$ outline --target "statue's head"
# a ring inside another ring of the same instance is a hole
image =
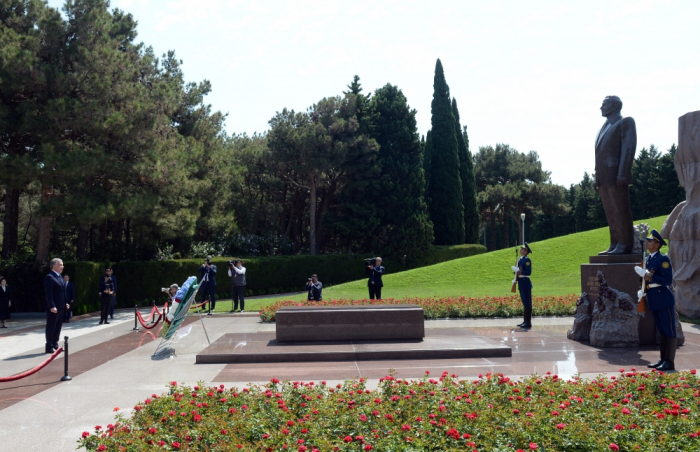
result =
[[[621,99],[617,96],[607,96],[604,100],[600,108],[601,110],[602,116],[607,117],[611,116],[612,114],[619,113],[622,108],[622,103]]]

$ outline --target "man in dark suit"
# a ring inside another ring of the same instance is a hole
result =
[[[383,285],[382,276],[386,269],[381,265],[382,261],[381,257],[376,257],[374,263],[370,262],[366,268],[366,274],[368,278],[369,299],[374,299],[381,299],[381,292]]]
[[[650,254],[646,259],[646,269],[636,266],[635,270],[643,279],[642,283],[645,284],[645,292],[646,300],[651,311],[657,328],[660,334],[660,360],[656,363],[646,365],[663,371],[674,370],[675,366],[674,362],[677,345],[677,337],[675,311],[675,298],[669,287],[673,282],[673,271],[670,260],[667,255],[660,253],[660,247],[668,245],[656,230],[652,230],[650,235],[646,240],[646,247]]]
[[[116,276],[113,275],[113,270],[110,268],[106,268],[105,273],[110,277],[112,284],[112,289],[113,293],[111,297],[111,301],[109,309],[109,316],[112,320],[116,303],[117,285]]]
[[[67,303],[66,299],[64,279],[61,276],[64,266],[61,259],[55,258],[50,261],[51,270],[45,277],[44,282],[47,316],[45,353],[52,353],[58,349],[58,343],[66,309],[70,307]]]
[[[630,117],[622,117],[621,113],[622,103],[618,96],[609,96],[604,99],[601,109],[602,115],[607,118],[596,139],[595,156],[595,186],[600,195],[610,232],[610,248],[598,254],[631,254],[634,245],[633,226],[629,187],[632,183],[632,174],[631,170],[635,155],[637,141],[635,120]]]
[[[216,287],[216,277],[217,269],[216,265],[211,264],[211,256],[207,256],[203,264],[198,270],[201,275],[200,282],[200,292],[202,296],[202,302],[205,302],[208,293],[210,297],[210,302],[208,315],[212,315],[211,312],[215,307],[216,297],[215,293]]]
[[[67,307],[65,311],[65,317],[64,322],[69,324],[71,315],[72,305],[74,303],[75,293],[75,289],[73,283],[71,283],[69,275],[63,275],[63,279],[65,284],[65,288]]]

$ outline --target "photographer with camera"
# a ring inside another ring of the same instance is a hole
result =
[[[381,266],[382,260],[379,256],[375,258],[366,259],[366,274],[368,278],[369,299],[374,299],[381,300],[381,292],[383,285],[382,276],[385,271],[385,267]]]
[[[244,312],[244,303],[246,280],[246,268],[242,266],[242,261],[238,259],[233,261],[228,261],[229,268],[228,270],[228,274],[231,278],[232,290],[232,296],[234,304],[232,313],[238,309],[239,301],[240,299],[240,313]]]
[[[308,292],[307,301],[322,301],[322,283],[318,279],[317,275],[313,274],[307,281],[306,285],[306,289]]]
[[[172,284],[169,288],[161,288],[161,292],[165,293],[168,297],[168,303],[170,306],[174,302],[176,294],[180,287],[176,284]]]
[[[200,282],[200,290],[202,297],[202,303],[206,302],[207,292],[210,296],[210,302],[208,315],[212,315],[211,311],[215,309],[216,297],[215,293],[216,289],[216,277],[217,269],[216,265],[211,264],[211,256],[207,256],[207,257],[202,265],[198,270],[201,275]]]

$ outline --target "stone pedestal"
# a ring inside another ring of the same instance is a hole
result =
[[[609,286],[621,292],[627,293],[636,303],[637,293],[641,286],[641,281],[634,271],[634,266],[641,264],[643,258],[642,254],[629,254],[627,255],[598,255],[589,257],[589,264],[581,264],[581,291],[587,293],[588,298],[589,314],[592,314],[593,307],[599,294],[598,271],[602,271]],[[651,311],[647,307],[644,317],[640,318],[638,326],[639,344],[644,345],[656,344],[656,329]]]

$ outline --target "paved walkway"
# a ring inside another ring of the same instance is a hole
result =
[[[354,376],[368,378],[371,387],[392,369],[402,378],[420,378],[426,369],[435,374],[447,370],[462,377],[476,377],[479,373],[500,372],[513,377],[550,371],[565,377],[578,373],[590,376],[635,366],[640,368],[657,359],[658,351],[653,347],[621,349],[603,349],[567,340],[565,332],[573,322],[573,317],[535,318],[533,329],[525,331],[513,327],[517,319],[478,319],[426,321],[426,328],[467,328],[513,348],[512,358],[314,363],[245,364],[229,365],[219,364],[195,365],[195,355],[208,345],[202,321],[212,342],[227,333],[274,331],[274,324],[262,324],[255,313],[202,317],[191,315],[172,344],[177,354],[155,360],[152,356],[160,341],[158,329],[133,331],[133,311],[118,311],[110,325],[97,325],[98,318],[90,315],[75,319],[62,330],[70,339],[70,382],[58,382],[63,373],[63,356],[58,358],[43,370],[26,379],[0,385],[0,451],[73,451],[82,431],[113,422],[115,407],[128,414],[134,405],[152,394],[165,392],[167,383],[174,380],[192,385],[199,381],[241,387],[249,383],[266,383],[272,377],[302,381],[325,380],[332,384]],[[0,332],[0,377],[22,372],[42,362],[47,357],[44,353],[43,319],[39,316],[16,317]],[[688,369],[700,366],[700,325],[683,324],[687,343],[677,351],[677,368]]]

